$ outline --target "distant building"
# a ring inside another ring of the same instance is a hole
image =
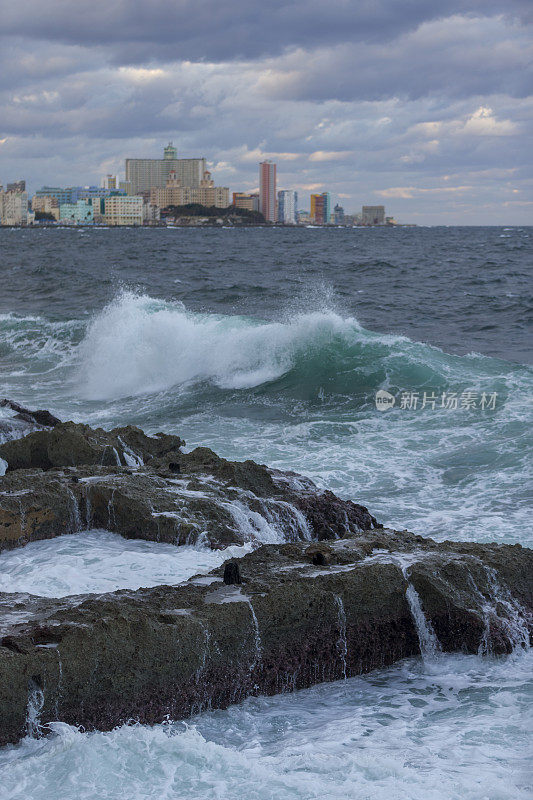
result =
[[[232,203],[236,208],[249,210],[250,211],[259,211],[259,193],[253,193],[233,192]]]
[[[324,220],[325,224],[330,224],[332,221],[332,213],[331,200],[331,196],[329,192],[324,192],[322,196],[324,197]]]
[[[305,210],[301,210],[297,212],[297,220],[298,224],[309,224],[311,221],[311,216],[309,212]]]
[[[160,208],[154,204],[148,203],[143,203],[143,220],[144,224],[154,224],[159,223],[160,219]]]
[[[59,207],[60,215],[60,221],[76,225],[85,224],[92,224],[94,221],[94,211],[92,199],[79,199],[74,204],[64,203]]]
[[[277,193],[278,199],[277,221],[286,224],[296,224],[297,220],[297,209],[298,195],[296,191],[292,190],[282,190]]]
[[[75,204],[78,200],[82,199],[99,198],[108,196],[114,191],[106,187],[91,186],[81,187],[83,186],[66,187],[66,188],[45,186],[36,191],[35,197],[56,197],[60,206],[64,204]]]
[[[32,211],[36,214],[47,214],[52,216],[57,222],[60,217],[60,210],[59,203],[56,197],[47,196],[41,197],[35,195],[31,201]]]
[[[103,198],[111,195],[116,193],[116,190],[113,190],[107,187],[101,187],[91,186],[89,187],[78,187],[78,199],[90,199]]]
[[[196,158],[178,159],[176,148],[170,143],[164,150],[164,157],[160,159],[147,159],[127,158],[125,164],[125,181],[131,185],[131,194],[135,195],[142,190],[150,190],[154,188],[165,188],[171,172],[175,172],[178,179],[183,187],[199,188],[206,171],[206,158]]]
[[[105,198],[104,203],[104,213],[103,220],[107,225],[114,226],[119,226],[123,225],[130,226],[142,225],[144,220],[143,201],[143,197],[133,196],[116,195]]]
[[[28,211],[28,195],[26,191],[12,190],[3,191],[0,185],[0,224],[4,226],[27,225],[31,220]],[[9,187],[18,184],[8,184]],[[19,182],[19,185],[25,182]]]
[[[361,215],[359,214],[349,215],[345,214],[344,217],[344,225],[360,225],[361,223]]]
[[[311,221],[318,225],[325,224],[329,224],[331,221],[331,197],[329,192],[323,192],[325,193],[311,195],[311,209],[310,211]]]
[[[111,174],[107,174],[106,178],[106,182],[105,185],[108,190],[112,191],[116,191],[117,187],[117,181],[116,176],[115,176]]]
[[[19,180],[19,181],[8,183],[6,189],[7,192],[22,192],[26,191],[26,180]]]
[[[379,206],[363,206],[362,211],[361,220],[363,225],[381,225],[385,224],[385,207],[381,205]]]
[[[55,197],[58,201],[59,205],[66,203],[76,203],[79,198],[79,192],[82,187],[69,187],[65,188],[57,187],[45,186],[36,191],[36,197]]]
[[[318,225],[327,224],[331,221],[331,200],[329,191],[324,193],[311,195],[311,212],[310,210],[311,221]]]
[[[276,164],[269,161],[259,163],[259,209],[266,221],[275,222],[276,220],[277,203],[276,192]]]
[[[127,195],[132,195],[133,193],[132,185],[130,181],[119,181],[119,191]]]
[[[344,224],[345,219],[344,208],[337,203],[334,208],[334,220],[335,224],[340,225]]]
[[[153,187],[148,195],[150,203],[160,208],[165,208],[172,205],[180,206],[192,203],[196,203],[206,206],[214,206],[226,209],[229,205],[229,187],[216,187],[210,173],[206,169],[199,186],[195,187],[184,186],[175,171],[171,171],[164,188]]]

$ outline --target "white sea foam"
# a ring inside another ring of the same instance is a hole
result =
[[[532,785],[528,747],[530,727],[526,711],[533,659],[529,653],[513,661],[444,655],[435,668],[428,672],[419,660],[409,660],[389,669],[287,695],[253,698],[223,711],[205,713],[184,724],[122,727],[108,733],[84,734],[63,723],[52,723],[52,735],[44,740],[29,739],[0,751],[0,779],[5,800],[181,800],[244,800],[348,800],[525,800],[531,796]]]
[[[249,545],[229,547],[223,550],[211,550],[203,547],[179,546],[123,538],[107,531],[93,530],[31,543],[25,547],[0,554],[0,592],[21,592],[50,597],[58,597],[86,593],[97,593],[167,584],[175,585],[196,574],[209,572],[229,558],[242,556],[251,549]]]
[[[123,294],[94,318],[79,349],[82,394],[88,399],[106,399],[158,391],[193,382],[210,381],[222,388],[247,388],[257,386],[280,377],[293,366],[298,353],[339,336],[351,336],[359,326],[355,319],[345,319],[333,312],[314,312],[301,315],[288,322],[254,323],[248,318],[186,312],[182,304],[160,302],[128,292]]]

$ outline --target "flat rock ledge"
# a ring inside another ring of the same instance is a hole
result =
[[[58,720],[87,729],[107,730],[128,722],[157,723],[167,719],[179,719],[207,709],[224,708],[250,695],[279,693],[364,673],[410,656],[438,657],[438,650],[472,653],[506,653],[528,645],[532,628],[533,552],[519,546],[439,544],[405,532],[382,530],[324,543],[299,542],[264,546],[225,567],[178,585],[56,599],[0,593],[0,744],[15,742],[26,734],[46,734],[48,721]]]

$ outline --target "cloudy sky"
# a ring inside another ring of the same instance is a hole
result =
[[[268,156],[277,162],[280,188],[296,188],[301,194],[300,208],[309,208],[309,192],[327,190],[350,212],[364,204],[383,203],[399,220],[430,224],[533,224],[533,92],[533,0],[317,0],[92,0],[88,3],[77,0],[0,0],[0,183],[26,177],[31,191],[44,184],[64,185],[98,183],[106,172],[122,174],[126,156],[159,157],[163,146],[171,139],[182,156],[206,156],[218,183],[239,191],[257,188],[258,161]]]

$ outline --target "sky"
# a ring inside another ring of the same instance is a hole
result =
[[[99,185],[105,173],[123,174],[125,157],[161,157],[163,146],[172,140],[182,158],[205,156],[217,185],[229,186],[231,191],[250,191],[258,188],[258,162],[268,157],[278,164],[278,188],[297,189],[300,208],[309,209],[309,193],[327,191],[351,214],[364,204],[385,204],[388,213],[403,222],[425,224],[533,224],[533,1],[527,0],[260,0],[48,0],[0,1],[0,183],[26,178],[30,192],[43,185]]]

